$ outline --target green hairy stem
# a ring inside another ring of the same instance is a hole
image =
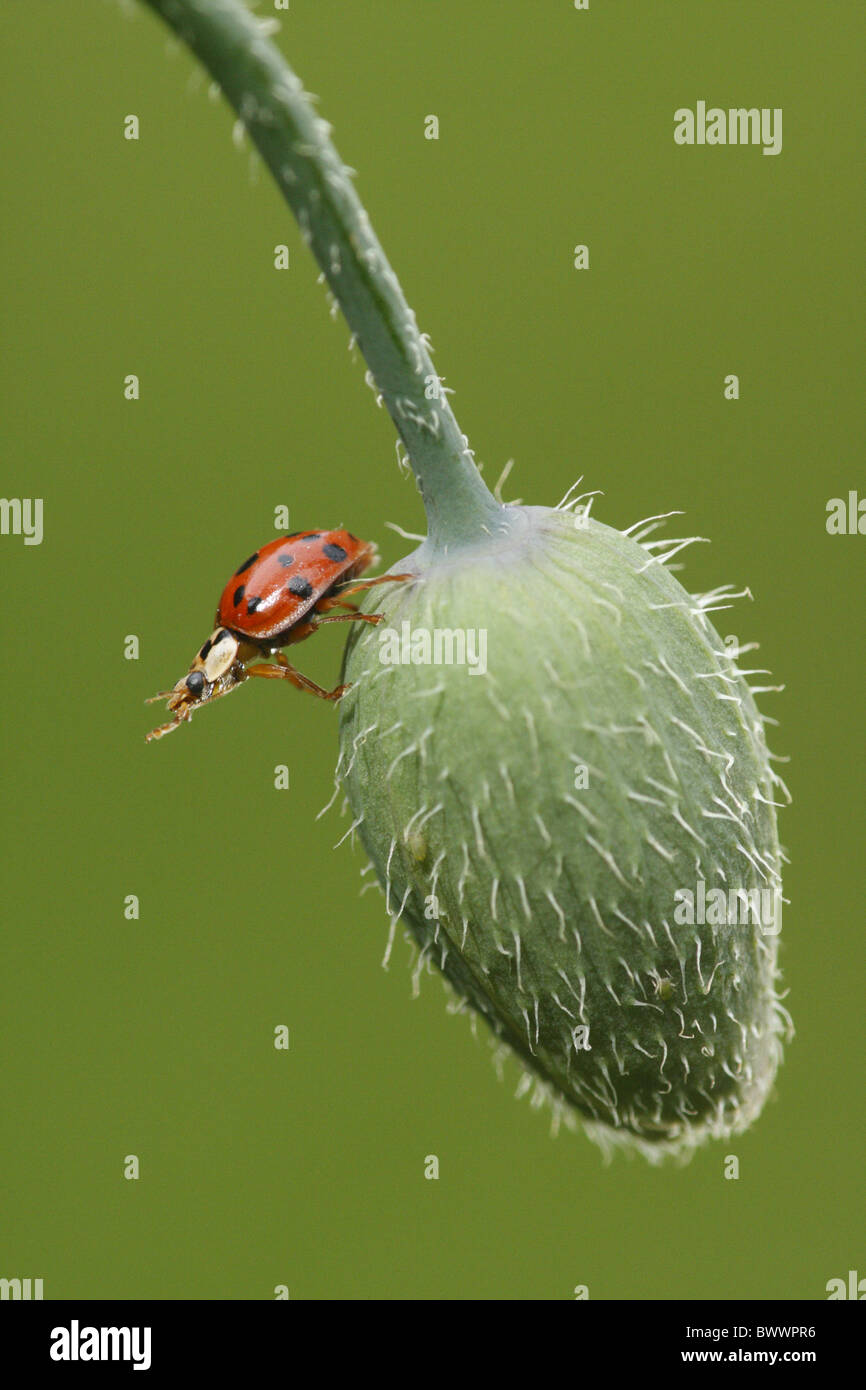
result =
[[[144,0],[203,64],[238,115],[298,221],[303,238],[312,251],[366,361],[376,387],[398,431],[415,474],[427,514],[431,553],[451,550],[475,540],[501,522],[502,509],[485,486],[445,395],[441,392],[429,350],[342,161],[330,139],[330,125],[318,115],[298,78],[266,34],[273,21],[258,20],[237,0]]]

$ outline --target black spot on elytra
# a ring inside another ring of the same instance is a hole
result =
[[[323,554],[330,560],[337,562],[343,562],[347,557],[347,552],[342,546],[332,543],[326,543],[323,547]]]
[[[320,538],[322,533],[318,532],[314,532],[306,535],[300,536],[300,540],[304,543],[310,543]]]
[[[289,582],[288,587],[289,591],[296,596],[302,599],[307,599],[312,595],[313,591],[311,584],[305,579],[300,576],[296,576]]]
[[[202,672],[198,671],[192,671],[186,679],[186,685],[189,691],[194,695],[198,695],[203,690],[205,681]]]
[[[235,576],[238,576],[248,569],[258,557],[258,552],[256,552],[245,561],[235,572]]]
[[[199,652],[199,657],[201,660],[205,660],[213,644],[212,639],[209,638]]]
[[[282,554],[277,557],[278,563],[282,566],[287,568],[294,564],[295,560],[294,556],[290,554]]]
[[[248,613],[253,614],[261,605],[264,599],[260,596],[252,596],[247,599],[247,609]]]
[[[241,585],[235,591],[233,597],[233,604],[236,608],[242,601],[245,594],[245,586]]]

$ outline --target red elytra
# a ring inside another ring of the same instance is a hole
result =
[[[216,615],[216,623],[259,642],[269,640],[277,646],[286,645],[293,637],[281,640],[337,583],[345,582],[363,572],[376,558],[375,546],[341,529],[327,532],[311,531],[299,532],[270,542],[243,564],[225,586]]]
[[[231,692],[250,676],[285,679],[297,688],[329,700],[338,700],[347,687],[341,685],[328,692],[290,665],[281,648],[305,639],[326,623],[356,621],[378,624],[383,615],[361,614],[347,596],[379,584],[411,579],[411,574],[391,575],[354,582],[377,558],[375,546],[342,529],[299,532],[273,540],[249,557],[226,584],[217,609],[216,628],[198,652],[186,674],[171,691],[163,691],[147,702],[165,699],[173,718],[146,735],[147,741],[160,738],[189,719],[202,704]],[[336,615],[329,611],[334,608],[350,610]]]

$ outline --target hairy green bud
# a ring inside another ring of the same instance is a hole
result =
[[[664,565],[678,547],[620,533],[584,515],[537,507],[509,507],[502,535],[442,556],[425,545],[394,568],[416,580],[375,590],[364,606],[384,614],[380,626],[359,625],[346,649],[339,766],[356,827],[385,891],[393,931],[401,920],[418,943],[420,963],[438,966],[463,1005],[483,1016],[495,1036],[525,1064],[558,1111],[577,1110],[593,1136],[638,1147],[651,1158],[742,1129],[758,1116],[779,1064],[785,1016],[776,991],[782,879],[774,809],[777,786],[753,692],[706,616],[729,592],[690,597]]]

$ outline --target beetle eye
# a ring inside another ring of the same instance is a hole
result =
[[[198,695],[202,692],[205,683],[203,675],[201,671],[192,671],[186,679],[186,685],[188,690],[194,695]]]

